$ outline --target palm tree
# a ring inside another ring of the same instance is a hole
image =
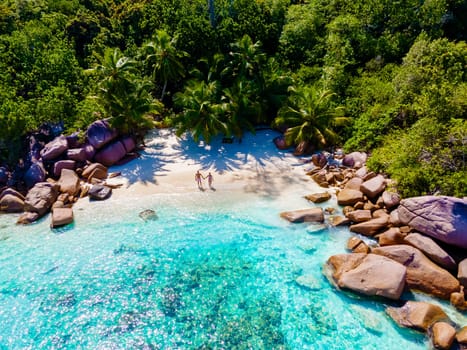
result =
[[[137,62],[125,56],[117,49],[113,49],[107,48],[104,53],[104,56],[98,56],[98,62],[92,69],[87,70],[87,73],[96,74],[101,79],[99,85],[100,89],[113,93],[122,94],[126,92],[128,88],[132,83],[133,75],[137,73]]]
[[[218,102],[220,98],[219,96],[220,92],[219,84],[216,82],[207,83],[204,81],[193,80],[189,81],[183,92],[175,94],[174,99],[175,105],[183,109],[182,113],[174,119],[175,124],[177,127],[177,135],[179,136],[187,131],[191,131],[193,138],[197,143],[202,136],[205,142],[209,144],[212,137],[221,133],[228,134],[228,130],[227,125],[224,120],[226,105]]]
[[[156,102],[150,94],[152,83],[142,80],[136,75],[137,71],[137,62],[126,57],[117,49],[106,51],[99,64],[88,72],[97,73],[100,80],[98,90],[98,101],[102,104],[112,126],[116,128],[121,134],[131,134],[137,138],[142,138],[145,131],[154,126],[152,115],[160,112],[162,108],[161,103]]]
[[[343,115],[344,107],[336,106],[332,103],[332,98],[335,94],[328,90],[320,90],[313,86],[288,89],[291,93],[287,105],[283,107],[279,110],[278,115],[274,121],[274,125],[287,127],[285,134],[286,143],[297,145],[296,153],[303,153],[310,146],[320,148],[331,145],[338,140],[338,135],[333,128],[342,125],[348,121],[349,119]]]
[[[143,46],[146,56],[145,61],[152,69],[152,78],[156,81],[163,84],[160,100],[163,100],[169,80],[174,80],[185,76],[185,70],[180,58],[187,56],[187,53],[176,48],[177,37],[172,38],[169,34],[162,30],[158,30],[152,41]]]

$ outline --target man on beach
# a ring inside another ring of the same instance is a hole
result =
[[[202,176],[200,172],[198,171],[200,170],[198,170],[195,175],[195,181],[196,181],[199,188],[202,188]]]

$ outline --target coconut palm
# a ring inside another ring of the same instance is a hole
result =
[[[162,84],[163,84],[160,100],[163,100],[169,80],[174,80],[185,76],[185,70],[181,60],[187,53],[176,48],[177,37],[172,38],[169,34],[162,30],[158,30],[152,41],[144,45],[144,51],[146,55],[145,61],[152,69],[152,76],[154,80]]]
[[[212,137],[222,133],[226,134],[230,133],[224,120],[226,105],[218,102],[220,99],[219,95],[220,93],[219,83],[215,82],[207,83],[204,81],[193,80],[188,82],[183,92],[180,92],[174,95],[174,101],[176,106],[183,109],[182,113],[175,118],[174,122],[177,128],[177,135],[180,135],[187,131],[191,132],[194,139],[197,143],[202,137],[205,142],[209,144]]]
[[[94,68],[88,71],[97,74],[100,79],[98,89],[97,99],[102,105],[112,126],[116,128],[121,133],[127,134],[128,133],[138,138],[143,136],[144,131],[154,126],[152,115],[160,112],[162,108],[161,104],[156,102],[150,94],[152,83],[142,80],[136,75],[137,71],[137,63],[123,55],[118,49],[113,50],[107,50],[101,60]]]
[[[336,106],[331,102],[334,95],[331,91],[318,89],[312,85],[308,87],[289,88],[291,93],[287,105],[279,109],[278,115],[274,121],[274,126],[286,127],[285,138],[287,143],[297,145],[297,153],[302,153],[311,146],[317,148],[322,148],[331,145],[338,140],[338,135],[334,128],[344,124],[349,120],[343,114],[343,107]]]

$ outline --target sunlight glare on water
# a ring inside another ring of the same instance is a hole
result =
[[[225,194],[213,196],[203,192],[188,196],[168,195],[147,196],[130,202],[122,199],[76,206],[74,225],[51,231],[48,216],[32,226],[14,226],[15,215],[0,215],[0,258],[2,269],[0,277],[0,349],[193,349],[204,348],[227,349],[392,349],[426,349],[425,337],[420,334],[399,328],[384,314],[384,305],[380,302],[352,297],[335,290],[322,275],[322,266],[330,255],[343,252],[349,234],[346,229],[330,229],[321,233],[308,234],[305,224],[290,224],[279,218],[279,212],[286,209],[285,202],[247,194],[242,196]],[[138,215],[143,209],[154,209],[158,215],[156,220],[143,221]]]

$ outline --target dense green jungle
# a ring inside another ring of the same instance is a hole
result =
[[[467,197],[466,153],[467,149],[467,1],[461,0],[180,0],[3,0],[0,5],[0,163],[13,167],[25,148],[26,137],[46,123],[62,123],[65,133],[84,131],[94,120],[106,118],[121,132],[141,138],[145,131],[154,127],[174,127],[180,135],[187,130],[198,140],[209,141],[215,135],[241,137],[242,133],[260,126],[273,127],[284,132],[286,142],[297,150],[312,152],[342,146],[346,152],[365,151],[371,154],[368,165],[372,170],[384,173],[396,181],[399,192],[405,197],[432,193]]]

